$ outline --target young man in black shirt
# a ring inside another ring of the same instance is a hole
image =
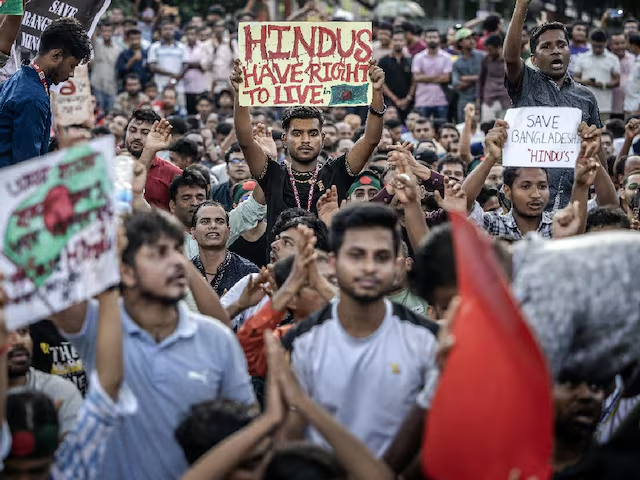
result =
[[[265,192],[268,210],[267,217],[267,232],[271,232],[275,220],[282,211],[288,208],[298,207],[316,213],[316,202],[325,191],[333,185],[337,187],[339,201],[343,200],[356,175],[361,171],[378,144],[382,134],[384,113],[386,109],[382,91],[385,79],[384,71],[372,61],[368,75],[373,86],[372,100],[364,134],[356,143],[350,151],[337,158],[331,158],[321,166],[318,162],[318,156],[322,152],[324,135],[322,131],[324,119],[320,110],[314,107],[296,106],[285,109],[282,116],[282,126],[284,131],[282,138],[287,153],[286,164],[281,164],[266,155],[258,142],[254,140],[249,108],[239,106],[237,93],[234,114],[234,122],[237,139],[248,163],[251,172]],[[243,77],[240,61],[236,60],[230,80],[236,92],[243,81]],[[274,239],[269,235],[269,244]]]

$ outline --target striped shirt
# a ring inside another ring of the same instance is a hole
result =
[[[50,478],[54,480],[85,480],[101,478],[101,468],[104,458],[109,437],[114,433],[116,427],[123,416],[134,414],[137,410],[138,406],[136,398],[124,383],[121,388],[117,404],[113,402],[100,385],[98,376],[94,370],[91,379],[89,393],[78,413],[78,420],[75,426],[69,433],[55,455],[55,462],[52,468]]]

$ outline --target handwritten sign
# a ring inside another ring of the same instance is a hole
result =
[[[576,108],[562,107],[522,107],[508,110],[505,116],[505,120],[509,125],[508,138],[504,146],[502,162],[504,166],[554,168],[574,168],[580,151],[580,138],[578,134],[578,128],[582,118],[582,111]]]
[[[361,22],[331,22],[327,23],[295,22],[263,23],[239,23],[238,42],[244,81],[240,88],[239,102],[243,106],[286,106],[290,105],[325,106],[344,106],[369,105],[373,88],[369,81],[368,71],[372,52],[372,40],[371,23]]]
[[[91,98],[91,88],[87,65],[79,65],[75,71],[74,77],[59,85],[57,89],[51,91],[51,101],[53,113],[56,124],[64,127],[72,125],[80,125],[87,121],[91,120],[93,116],[93,108]]]
[[[117,217],[115,213],[114,182],[114,163],[115,139],[111,136],[2,169],[0,177],[0,194],[4,200],[3,207],[0,211],[0,269],[5,275],[4,287],[10,300],[5,310],[9,330],[37,321],[97,294],[119,281],[117,250]]]

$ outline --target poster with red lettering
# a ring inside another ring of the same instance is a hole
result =
[[[91,88],[89,75],[87,65],[79,65],[75,70],[74,77],[59,85],[58,88],[51,92],[51,103],[56,125],[64,127],[75,125],[80,125],[93,120],[93,107],[91,97]]]
[[[238,37],[239,55],[241,61],[244,81],[240,88],[239,100],[241,106],[282,106],[301,105],[322,107],[331,106],[347,106],[370,105],[372,86],[369,81],[368,70],[372,52],[372,39],[371,22],[331,22],[325,23],[303,22],[288,22],[262,23],[248,22],[239,24]]]
[[[115,143],[114,137],[110,136],[8,167],[0,169],[0,194],[4,205],[0,212],[0,269],[4,274],[4,288],[9,298],[5,311],[9,331],[38,321],[77,303],[91,298],[119,280],[119,265],[117,253],[117,225],[115,184],[116,180]]]

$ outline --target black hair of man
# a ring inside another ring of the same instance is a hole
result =
[[[438,28],[432,25],[433,26],[430,26],[426,27],[423,33],[426,35],[426,34],[434,32],[440,35]]]
[[[606,228],[606,227],[624,229],[631,229],[631,223],[625,212],[620,207],[600,206],[589,211],[586,222],[586,232],[589,232],[595,229]]]
[[[129,80],[141,81],[140,76],[136,73],[128,73],[125,78],[125,82]]]
[[[234,142],[227,150],[225,153],[225,162],[228,164],[230,162],[230,158],[233,153],[242,153],[242,150],[240,146],[237,142]]]
[[[625,166],[626,168],[626,162],[629,157],[628,155],[622,155],[618,160],[616,164],[615,162],[614,168],[614,172],[616,176],[616,177],[620,177],[624,176]]]
[[[394,129],[403,125],[401,121],[395,119],[391,119],[386,121],[385,120],[384,127],[390,130]]]
[[[229,400],[211,400],[191,406],[189,413],[180,423],[173,434],[182,449],[189,464],[192,465],[212,448],[227,438],[250,424],[254,419],[249,406]]]
[[[229,135],[232,129],[232,125],[224,122],[221,122],[217,125],[216,130],[216,135],[221,135],[225,136]]]
[[[590,33],[589,37],[592,42],[606,42],[607,40],[607,35],[603,30],[599,29],[595,29]]]
[[[294,207],[283,210],[278,216],[275,221],[271,232],[273,237],[280,235],[284,231],[283,226],[287,224],[292,220],[301,217],[314,217],[314,214],[303,209],[298,207]]]
[[[180,138],[172,143],[169,147],[168,150],[176,153],[191,160],[191,163],[195,163],[198,159],[198,145],[194,141],[184,138]]]
[[[271,480],[319,480],[347,478],[347,473],[332,453],[316,445],[301,442],[292,444],[277,450],[274,454],[265,472],[264,478]]]
[[[402,240],[399,225],[399,219],[395,210],[387,206],[371,202],[351,204],[341,210],[333,217],[330,233],[330,239],[331,251],[337,255],[344,242],[346,232],[350,230],[372,228],[382,228],[390,230],[393,236],[393,251],[397,253],[400,247],[400,243]]]
[[[487,46],[491,46],[495,48],[502,48],[503,46],[503,37],[500,35],[494,34],[488,36],[485,41],[485,47]]]
[[[205,179],[206,180],[208,185],[212,184],[211,183],[211,176],[212,174],[210,169],[203,165],[198,163],[194,163],[190,165],[184,170],[191,170],[199,172]]]
[[[38,55],[45,55],[53,50],[62,50],[63,57],[75,57],[82,65],[90,61],[92,53],[92,45],[86,31],[77,19],[69,17],[63,17],[55,20],[45,29],[40,38]]]
[[[521,168],[536,168],[538,167],[505,167],[503,171],[503,184],[511,189],[513,186],[513,184],[520,174]],[[549,174],[548,170],[543,168],[538,168],[541,170],[544,172],[548,181]]]
[[[214,103],[214,101],[210,95],[206,92],[199,95],[197,103],[198,103],[204,100],[208,102],[213,105]]]
[[[185,135],[188,130],[188,126],[185,120],[181,117],[176,115],[172,115],[166,119],[172,127],[172,133],[176,135]]]
[[[142,33],[140,29],[136,27],[132,28],[130,28],[126,30],[125,34],[125,38],[128,39],[132,36],[139,35],[143,34]]]
[[[122,255],[122,259],[123,263],[130,266],[134,266],[134,259],[139,250],[144,246],[154,245],[162,238],[167,237],[175,241],[177,247],[182,248],[184,241],[184,228],[174,216],[168,213],[158,209],[134,213],[125,220],[125,228],[128,241],[127,245]]]
[[[443,130],[448,129],[456,131],[458,135],[459,138],[460,136],[459,132],[457,128],[453,123],[446,122],[444,123],[443,123],[439,126],[437,131],[439,136],[441,135]]]
[[[111,130],[108,127],[104,126],[100,126],[93,128],[91,131],[91,137],[94,138],[103,136],[107,136],[112,134]]]
[[[477,198],[477,200],[481,207],[483,208],[487,201],[494,197],[499,199],[499,195],[498,190],[494,187],[487,185],[483,185],[481,190]]]
[[[378,26],[378,30],[382,30],[392,32],[393,30],[393,26],[392,24],[387,22],[383,22]]]
[[[191,227],[195,228],[197,223],[198,214],[201,209],[207,207],[218,207],[224,212],[226,221],[226,225],[229,226],[229,216],[223,205],[215,201],[207,200],[197,206],[193,214]]]
[[[207,189],[207,182],[201,173],[197,171],[185,169],[181,175],[177,175],[172,181],[169,187],[169,196],[170,200],[175,202],[178,192],[181,187],[199,187],[206,191]]]
[[[499,31],[501,21],[501,17],[497,15],[489,15],[483,20],[482,29],[489,33],[493,33]]]
[[[429,303],[434,303],[434,293],[437,288],[455,288],[457,284],[457,278],[452,238],[451,227],[449,223],[435,227],[431,230],[414,253],[414,267],[407,273],[409,284],[414,293]]]
[[[614,138],[623,138],[625,134],[625,124],[624,120],[616,118],[617,119],[612,119],[608,120],[605,124],[606,131],[610,131]]]
[[[313,215],[306,215],[293,218],[284,223],[280,227],[280,233],[290,229],[295,228],[299,225],[304,225],[313,230],[316,240],[316,249],[326,252],[330,252],[329,233],[328,229],[325,223],[316,216],[312,214]]]
[[[30,453],[20,457],[13,451],[9,454],[9,458],[32,459],[41,459],[53,456],[58,447],[59,421],[57,412],[52,400],[42,392],[34,391],[26,391],[6,396],[6,420],[10,430],[13,435],[19,432],[28,433],[34,438],[38,439]]]
[[[463,173],[466,177],[467,171],[467,165],[461,158],[453,156],[448,155],[438,161],[437,168],[438,173],[442,173],[443,169],[444,169],[445,165],[450,165],[454,164],[462,166]],[[457,180],[462,180],[461,178]]]
[[[161,117],[154,110],[147,108],[142,109],[138,109],[133,112],[129,120],[129,122],[132,120],[153,124],[157,121],[161,121]]]
[[[548,31],[557,30],[563,31],[565,38],[568,45],[570,41],[568,31],[562,23],[558,22],[549,22],[536,27],[532,32],[530,38],[530,51],[535,54],[541,35]]]
[[[629,35],[628,40],[629,45],[633,45],[639,47],[640,49],[640,34],[638,33],[633,33]]]
[[[281,120],[282,122],[282,126],[286,133],[289,129],[291,121],[295,119],[317,119],[319,122],[321,130],[324,123],[324,118],[322,113],[317,107],[303,106],[292,106],[284,109]]]

